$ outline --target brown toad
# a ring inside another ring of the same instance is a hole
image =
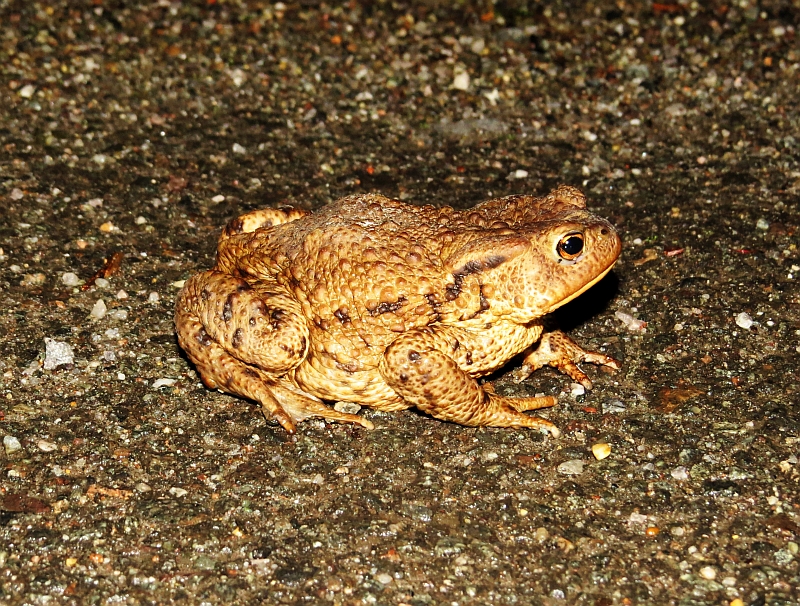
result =
[[[589,388],[591,384],[576,363],[589,362],[618,368],[617,362],[604,354],[585,351],[559,331],[543,332],[543,317],[588,289],[609,271],[620,254],[621,242],[612,225],[586,211],[583,193],[563,185],[543,198],[521,195],[486,201],[469,210],[409,205],[377,195],[346,196],[314,213],[292,208],[254,210],[230,222],[220,237],[215,268],[191,277],[178,297],[175,320],[179,342],[194,363],[206,385],[260,402],[265,414],[293,433],[297,422],[312,416],[373,427],[369,420],[328,407],[323,401],[348,401],[386,412],[415,407],[436,418],[471,426],[532,427],[560,433],[551,422],[523,413],[556,404],[555,397],[505,398],[477,380],[504,365],[512,356],[527,351],[516,377],[521,380],[543,365],[552,365]]]

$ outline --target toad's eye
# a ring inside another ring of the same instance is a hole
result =
[[[584,239],[583,234],[575,232],[566,235],[558,242],[557,249],[559,256],[566,260],[573,260],[579,256],[583,250],[584,246]]]

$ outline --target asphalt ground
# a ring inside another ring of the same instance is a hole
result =
[[[593,604],[794,604],[800,601],[798,493],[798,272],[800,5],[796,2],[357,2],[329,4],[214,1],[129,3],[96,0],[68,2],[0,2],[0,509],[0,604]],[[562,182],[583,188],[597,213],[614,221],[624,240],[623,256],[610,277],[556,314],[575,339],[623,361],[617,374],[588,368],[595,389],[581,395],[556,371],[541,370],[519,386],[506,377],[513,364],[492,378],[499,393],[558,395],[560,405],[545,414],[564,431],[558,440],[527,430],[473,429],[439,422],[412,411],[388,414],[364,411],[375,431],[310,420],[293,437],[266,421],[254,404],[204,388],[175,341],[171,310],[181,281],[212,264],[216,237],[227,220],[249,209],[286,203],[314,209],[346,193],[377,192],[410,202],[469,206],[481,200],[519,192],[541,195]]]

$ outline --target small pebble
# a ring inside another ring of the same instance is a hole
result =
[[[150,292],[148,296],[148,303],[158,303],[160,299],[159,293],[155,292]]]
[[[708,580],[714,580],[716,577],[716,571],[713,567],[709,566],[704,566],[706,567],[701,568],[699,572],[702,577]]]
[[[3,439],[3,444],[6,454],[10,455],[21,450],[22,446],[18,438],[10,435],[6,435]]]
[[[246,153],[246,148],[238,143],[234,143],[232,147],[232,151],[236,154],[240,154],[241,155]]]
[[[99,230],[105,233],[109,233],[115,230],[116,229],[113,223],[109,221],[104,223],[100,225]]]
[[[66,286],[74,287],[80,285],[81,281],[79,277],[75,273],[71,272],[64,272],[61,277],[61,282]]]
[[[137,216],[135,220],[135,224],[138,225],[143,225],[147,223],[147,219],[145,217],[141,216]]]
[[[361,410],[361,406],[356,403],[352,402],[341,401],[334,404],[334,409],[339,412],[350,414],[357,414]]]
[[[215,196],[211,199],[211,200],[216,203],[219,203],[224,201],[225,200],[225,196],[220,194]]]
[[[635,511],[630,514],[629,518],[629,522],[635,524],[645,524],[648,520],[647,516]]]
[[[625,412],[626,408],[625,404],[619,400],[610,400],[603,403],[602,408],[604,413],[620,413]]]
[[[576,398],[585,394],[586,391],[584,386],[578,383],[570,383],[570,393],[572,397]]]
[[[742,312],[737,315],[735,319],[736,325],[743,329],[748,330],[752,327],[754,323],[750,315],[745,312]]]
[[[169,493],[176,497],[181,498],[179,497],[184,497],[188,492],[187,490],[179,487],[173,487],[169,489]]]
[[[456,74],[453,81],[452,87],[459,90],[465,91],[469,89],[470,85],[470,77],[468,73],[463,71]]]
[[[606,443],[597,443],[592,446],[591,450],[594,456],[597,460],[601,460],[607,458],[611,452],[611,448],[610,444]]]
[[[74,353],[71,346],[68,343],[59,341],[49,338],[45,338],[45,359],[43,364],[44,370],[55,370],[59,365],[74,364]]]
[[[629,331],[634,332],[645,332],[647,323],[634,317],[627,313],[620,311],[615,311],[615,317],[622,322]]]
[[[174,385],[178,380],[171,378],[159,378],[153,382],[152,388],[157,389],[163,387],[170,387]]]
[[[123,299],[127,299],[129,295],[128,294],[125,290],[119,290],[116,294],[116,298],[121,300]]]
[[[529,173],[525,170],[523,169],[518,169],[512,174],[513,178],[518,179],[523,179],[527,177]]]
[[[107,314],[107,308],[105,303],[102,299],[98,299],[95,303],[90,313],[90,317],[93,319],[98,320],[102,319]]]
[[[34,95],[36,88],[31,84],[27,84],[20,89],[18,93],[22,98],[29,99]]]
[[[538,527],[534,533],[534,538],[537,542],[542,543],[546,541],[550,537],[548,530],[544,527]]]
[[[672,477],[676,480],[681,481],[686,481],[689,477],[688,473],[687,468],[683,466],[680,466],[675,468],[670,472]]]
[[[387,585],[392,582],[393,579],[391,575],[387,573],[380,573],[375,576],[375,580],[383,585]]]
[[[43,439],[37,440],[37,446],[41,451],[46,452],[52,452],[58,449],[57,444],[48,441]]]
[[[572,460],[566,461],[558,465],[557,470],[560,473],[566,475],[578,475],[583,473],[585,464],[583,460],[579,459],[574,459]]]
[[[20,284],[24,287],[36,287],[41,286],[45,283],[46,279],[45,274],[41,273],[36,273],[32,274],[25,274]]]
[[[128,318],[128,310],[118,308],[111,311],[108,315],[112,318],[116,320],[123,321]]]
[[[756,228],[760,230],[765,231],[769,229],[770,225],[769,221],[766,220],[762,218],[758,218],[756,225]]]
[[[106,289],[110,286],[110,282],[108,279],[104,278],[97,278],[95,281],[95,286],[98,288]]]

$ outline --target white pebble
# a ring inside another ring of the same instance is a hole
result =
[[[13,188],[10,194],[11,199],[16,201],[21,199],[24,197],[24,193],[21,189],[17,188]]]
[[[68,343],[59,341],[49,338],[45,338],[45,358],[43,366],[45,370],[53,370],[61,365],[74,363],[74,353],[71,347]]]
[[[456,74],[453,81],[452,87],[455,89],[465,91],[469,89],[470,85],[470,77],[468,73],[463,71]]]
[[[170,488],[169,493],[178,498],[185,496],[188,492],[187,490],[179,487],[174,487]]]
[[[22,446],[19,440],[15,437],[10,435],[6,435],[3,439],[3,444],[6,454],[10,455],[22,449]]]
[[[168,378],[160,378],[155,380],[152,386],[155,390],[162,387],[170,387],[174,385],[177,381],[176,379]]]
[[[241,155],[246,153],[246,148],[238,143],[234,143],[232,147],[232,151],[237,154]]]
[[[95,281],[95,286],[99,288],[105,289],[109,287],[111,282],[107,279],[103,278],[97,278]]]
[[[160,298],[159,293],[157,292],[150,292],[148,296],[148,303],[155,303],[159,302]]]
[[[578,475],[583,473],[585,464],[583,460],[579,459],[572,459],[564,462],[558,465],[557,470],[560,473],[566,475]]]
[[[124,309],[119,309],[119,308],[111,311],[109,314],[110,317],[116,320],[123,321],[128,318],[128,311]]]
[[[571,396],[576,398],[585,394],[586,391],[584,386],[578,383],[570,383],[570,392]]]
[[[757,220],[756,227],[757,229],[765,231],[769,229],[770,225],[769,221],[765,220],[767,219],[760,218]]]
[[[735,319],[736,325],[743,329],[748,330],[752,327],[754,323],[750,315],[745,312],[742,312],[737,315]]]
[[[107,311],[107,307],[105,303],[102,299],[98,299],[95,303],[90,313],[90,317],[96,320],[99,320],[106,316]]]
[[[128,293],[124,290],[119,290],[116,294],[116,298],[121,300],[123,299],[127,299],[128,297]]]
[[[701,568],[699,572],[702,577],[708,580],[714,580],[716,577],[716,571],[713,567],[709,566],[704,566],[706,567]]]
[[[516,179],[523,179],[527,177],[529,173],[526,170],[522,169],[518,169],[513,173],[513,177]]]
[[[66,272],[62,274],[61,279],[62,283],[66,286],[74,287],[80,285],[81,281],[79,277],[74,273],[72,272]]]
[[[627,313],[620,311],[615,311],[615,317],[622,322],[629,331],[634,332],[645,332],[647,323],[634,317]]]
[[[647,523],[648,517],[638,512],[635,511],[630,514],[629,518],[629,522],[635,524],[642,524]]]
[[[146,218],[142,216],[138,216],[137,218],[136,216],[135,223],[137,225],[142,225],[147,223],[147,219]]]
[[[356,403],[352,402],[343,401],[339,401],[334,404],[334,409],[339,412],[350,414],[357,414],[361,410],[361,406]]]
[[[603,403],[602,408],[603,412],[612,414],[621,413],[625,412],[626,408],[625,403],[620,400],[610,400]]]
[[[32,97],[36,89],[32,84],[27,84],[20,89],[18,94],[23,98],[28,99]]]
[[[220,194],[215,196],[212,199],[213,202],[218,203],[222,202],[225,200],[225,196]]]
[[[43,439],[37,440],[37,445],[40,450],[44,452],[50,452],[54,451],[58,448],[56,444]]]
[[[392,582],[393,579],[391,575],[387,573],[380,573],[375,576],[375,580],[383,585],[387,585]]]
[[[671,472],[671,476],[676,480],[681,481],[686,481],[689,477],[686,467],[681,466],[674,468]]]

